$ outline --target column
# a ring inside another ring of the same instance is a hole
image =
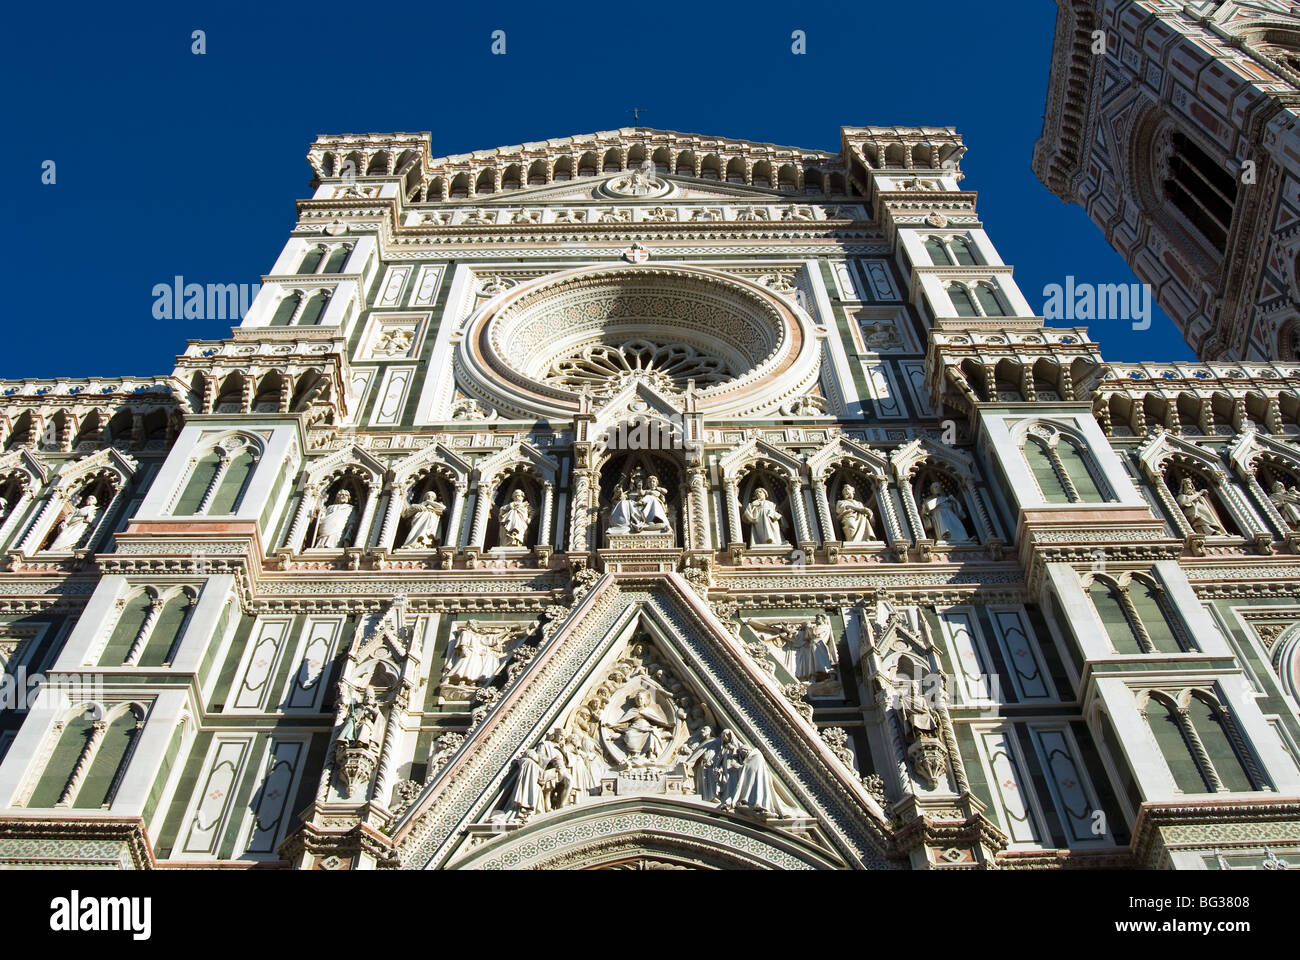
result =
[[[306,529],[319,503],[320,489],[319,484],[307,484],[301,499],[285,545],[293,551],[299,553],[302,549]],[[205,495],[205,504],[209,496]]]
[[[460,530],[467,493],[468,483],[462,479],[456,479],[453,495],[453,501],[450,508],[448,521],[444,531],[443,539],[444,545],[454,548],[459,548],[460,542]]]
[[[803,494],[803,486],[800,480],[796,478],[789,478],[787,482],[787,489],[793,512],[797,537],[799,545],[811,544],[813,542],[808,520],[806,507]]]
[[[827,476],[813,477],[813,490],[816,508],[823,535],[823,546],[826,541],[839,541],[833,524],[826,486]]]
[[[494,484],[480,480],[477,487],[477,498],[473,522],[470,545],[481,550],[484,546],[494,492]]]
[[[573,486],[568,549],[572,553],[585,553],[589,550],[590,470],[579,468],[573,471]]]
[[[90,768],[91,762],[107,728],[107,722],[101,719],[93,722],[91,734],[82,750],[72,773],[55,806],[63,807],[70,806]]]
[[[144,620],[125,657],[122,666],[134,666],[143,650],[145,644],[155,625],[165,603],[164,599],[158,595],[151,599],[149,609]]]
[[[980,540],[985,543],[997,539],[985,504],[981,495],[970,478],[966,478],[963,485],[968,495],[973,515],[980,529]]]
[[[708,491],[705,469],[702,465],[689,469],[689,497],[691,508],[689,520],[688,540],[692,549],[701,550],[708,549],[709,543]]]
[[[214,473],[211,481],[195,514],[201,515],[206,513],[231,463],[231,458],[229,452],[223,449],[219,460],[217,469]]]
[[[374,517],[376,513],[381,493],[381,483],[377,481],[367,486],[366,504],[354,537],[354,546],[362,549],[367,548]]]
[[[735,544],[744,544],[744,538],[739,505],[738,480],[733,477],[726,477],[724,481],[724,493],[728,515],[730,538],[729,542]]]
[[[552,518],[554,503],[554,485],[552,481],[547,480],[543,482],[543,493],[538,526],[538,532],[536,542],[538,546],[549,547],[551,539]]]
[[[916,500],[911,477],[904,478],[900,477],[898,487],[913,534],[913,543],[922,539],[928,539],[929,535],[925,529],[920,516],[919,507]]]
[[[388,498],[381,526],[378,544],[379,548],[390,551],[394,548],[394,542],[398,524],[401,518],[401,514],[406,502],[406,484],[394,481],[387,485]]]

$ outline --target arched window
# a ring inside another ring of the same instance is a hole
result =
[[[1140,578],[1135,578],[1129,583],[1128,594],[1141,623],[1157,652],[1168,653],[1185,652],[1178,638],[1179,632],[1171,621],[1168,613],[1156,587]]]
[[[1225,250],[1237,194],[1237,179],[1210,156],[1193,140],[1180,131],[1174,130],[1161,140],[1157,149],[1157,167],[1166,199],[1221,253]]]
[[[925,242],[925,247],[933,264],[944,266],[953,265],[953,259],[949,252],[948,248],[942,240],[936,237],[928,237]]]
[[[282,298],[270,322],[269,326],[287,326],[291,321],[302,299],[302,291],[295,291]]]
[[[134,742],[138,733],[139,719],[132,709],[126,709],[116,716],[102,733],[89,769],[77,792],[72,805],[76,808],[87,809],[106,807],[110,804],[120,782]]]
[[[997,292],[989,284],[981,283],[975,286],[975,293],[983,312],[986,316],[995,317],[1007,316],[1007,312]]]
[[[1071,439],[1063,438],[1057,443],[1056,456],[1082,502],[1103,502],[1108,499],[1098,486],[1083,454]]]
[[[1213,787],[1204,776],[1186,736],[1184,726],[1174,705],[1163,698],[1150,696],[1146,704],[1145,715],[1161,753],[1167,764],[1179,790],[1185,793],[1201,793],[1210,791]]]
[[[94,732],[93,715],[89,710],[78,715],[67,722],[28,802],[27,807],[43,808],[56,806],[63,796],[79,760],[91,742]]]
[[[238,437],[230,437],[213,447],[196,461],[190,477],[177,501],[173,513],[181,516],[200,515],[224,515],[236,512],[259,458],[259,453],[250,442]]]
[[[147,620],[155,598],[145,590],[124,601],[124,606],[110,637],[99,660],[99,666],[120,666],[124,664],[129,653]]]
[[[231,461],[222,478],[207,513],[211,515],[224,515],[236,512],[256,463],[256,456],[250,448],[244,448]]]
[[[1139,636],[1128,615],[1120,588],[1109,581],[1095,578],[1089,589],[1089,595],[1105,629],[1112,646],[1117,653],[1123,655],[1140,654],[1144,652]]]
[[[1059,476],[1057,467],[1046,444],[1036,438],[1031,438],[1026,441],[1024,449],[1026,459],[1044,497],[1050,503],[1067,503],[1072,502],[1071,492]]]
[[[297,272],[299,274],[314,274],[317,270],[324,256],[325,248],[320,244],[309,249],[303,259]]]
[[[971,249],[968,241],[963,237],[953,237],[949,242],[950,249],[955,257],[958,265],[967,266],[977,265],[978,263]]]
[[[157,618],[138,661],[140,667],[153,667],[170,665],[197,599],[190,593],[182,591],[169,598]]]
[[[349,247],[345,245],[341,245],[334,248],[330,255],[323,272],[328,274],[341,273],[343,270],[351,251]]]
[[[1232,721],[1221,708],[1198,695],[1192,695],[1189,705],[1189,716],[1191,724],[1220,783],[1228,791],[1254,791],[1256,786],[1246,766],[1233,744],[1233,738],[1229,731]]]
[[[302,312],[297,325],[302,326],[314,325],[318,323],[328,304],[330,296],[328,291],[320,291],[313,295]]]
[[[190,478],[179,499],[173,513],[182,516],[199,514],[205,496],[221,466],[221,455],[214,449],[196,463]]]
[[[948,286],[947,291],[958,317],[978,317],[980,314],[969,291],[962,284],[953,283]]]

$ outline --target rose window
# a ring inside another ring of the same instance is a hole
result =
[[[694,380],[696,405],[714,416],[740,416],[747,411],[774,410],[810,389],[817,376],[821,347],[806,320],[783,299],[751,280],[696,266],[648,263],[578,268],[523,282],[494,298],[468,320],[456,354],[456,377],[467,394],[509,417],[565,417],[580,409],[583,394],[609,398],[630,384],[647,384],[662,394],[683,394]]]
[[[681,392],[693,380],[698,388],[704,388],[730,379],[732,374],[723,360],[702,353],[685,344],[661,344],[647,339],[637,338],[614,344],[599,343],[586,345],[569,355],[553,362],[544,383],[579,389],[589,388],[595,395],[608,395],[616,392],[631,380],[639,378],[651,383],[662,391]]]

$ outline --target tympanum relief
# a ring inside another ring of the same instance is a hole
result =
[[[519,756],[500,803],[490,818],[500,824],[518,824],[551,811],[612,796],[658,795],[688,798],[760,820],[784,819],[800,815],[774,780],[762,751],[741,742],[734,730],[721,728],[713,712],[671,674],[648,643],[636,642],[568,714],[567,719]]]

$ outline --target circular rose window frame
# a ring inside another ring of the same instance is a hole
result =
[[[734,370],[736,354],[744,354],[749,364],[728,381],[695,390],[697,409],[709,418],[742,417],[778,411],[782,404],[809,391],[817,379],[821,349],[814,324],[803,312],[758,283],[707,268],[664,264],[616,264],[583,267],[552,274],[517,286],[470,318],[456,351],[456,373],[468,393],[500,410],[504,416],[569,419],[580,410],[581,391],[541,381],[537,350],[558,356],[583,342],[603,342],[604,337],[583,334],[582,324],[616,338],[634,331],[648,339],[663,342],[678,338],[701,350],[712,340],[729,357]],[[719,335],[720,324],[731,324],[728,331],[750,342],[741,345]],[[658,319],[638,316],[639,302],[659,308]]]

